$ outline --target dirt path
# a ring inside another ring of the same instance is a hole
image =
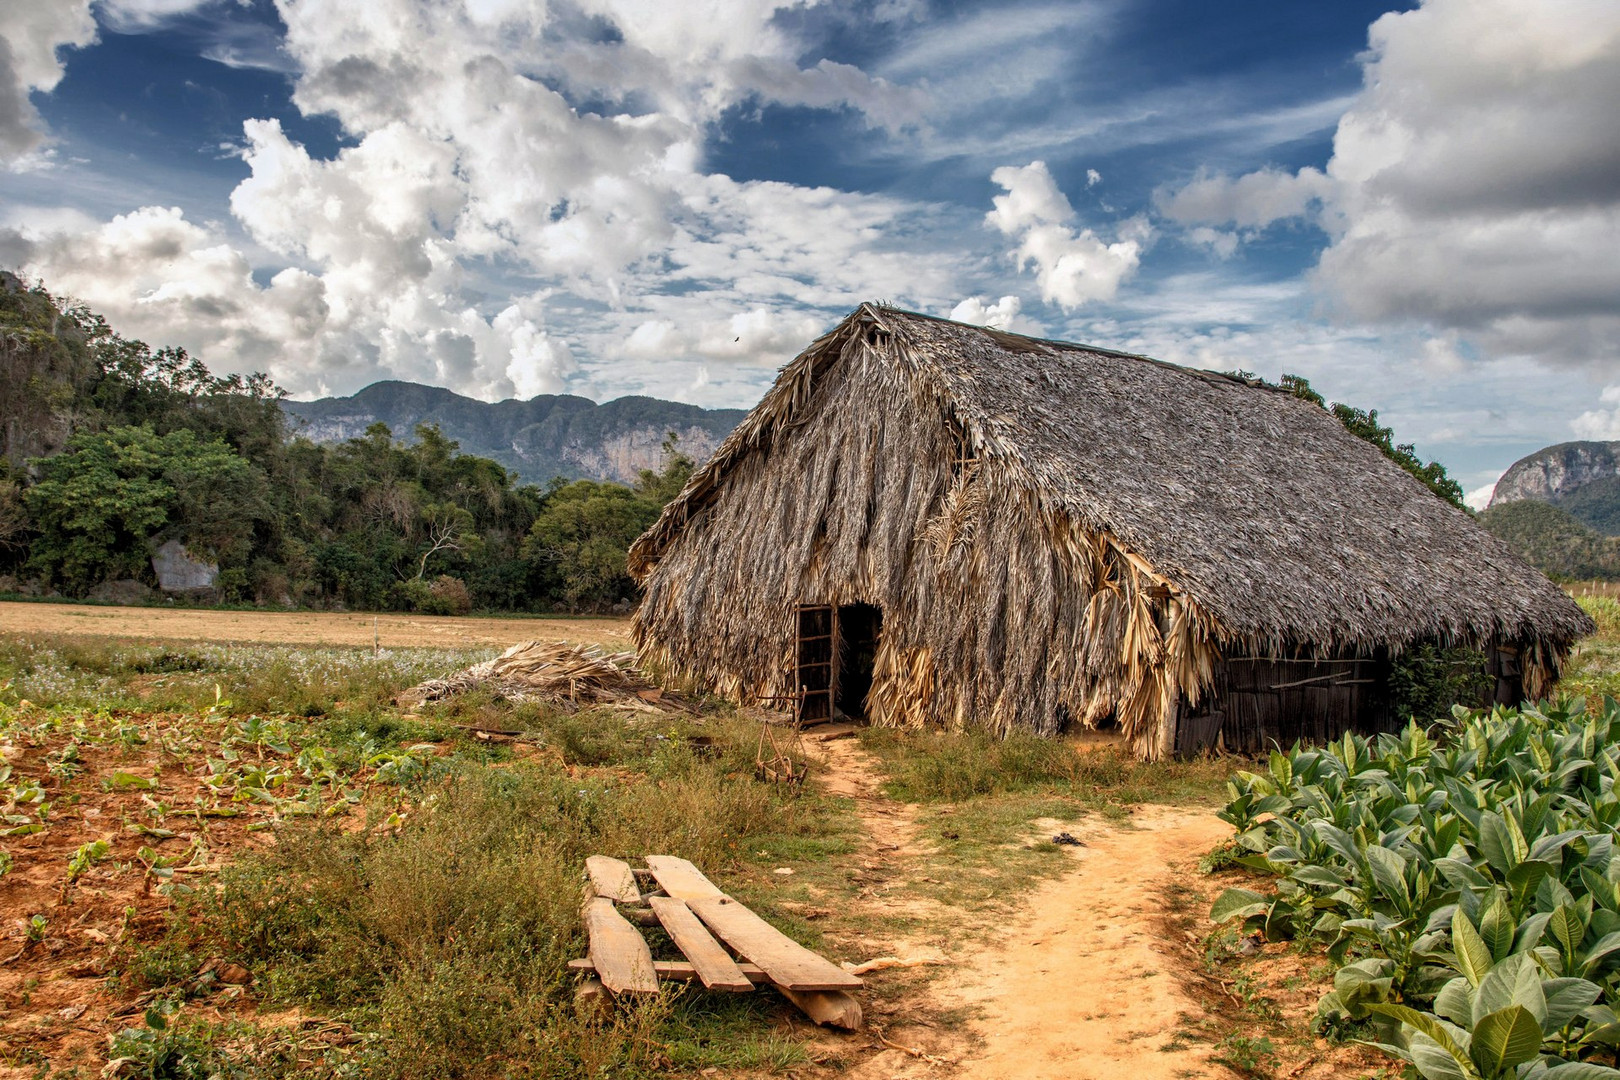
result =
[[[1009,924],[1001,946],[972,955],[939,995],[946,1004],[972,1007],[979,1016],[968,1026],[978,1045],[954,1075],[999,1080],[1153,1080],[1230,1076],[1226,1069],[1206,1064],[1207,1051],[1174,1037],[1200,1017],[1200,1008],[1185,994],[1173,970],[1183,962],[1163,939],[1161,887],[1170,875],[1192,872],[1198,858],[1231,831],[1210,813],[1147,805],[1131,815],[1134,828],[1113,830],[1092,838],[1074,854],[1075,869],[1032,893],[1022,915]]]
[[[563,640],[629,650],[629,619],[617,617],[527,618],[445,617],[334,612],[233,611],[12,602],[0,602],[0,634],[58,634],[187,641],[271,643],[371,647],[375,635],[383,648],[505,646],[532,639]]]
[[[1101,826],[1091,817],[1081,833],[1087,846],[1069,849],[1072,869],[1036,888],[991,936],[994,944],[952,952],[949,967],[897,1010],[893,1028],[872,1027],[891,1043],[844,1075],[855,1080],[945,1077],[958,1080],[1185,1080],[1232,1077],[1228,1069],[1208,1063],[1208,1043],[1195,1037],[1202,1010],[1185,992],[1175,972],[1188,961],[1165,938],[1164,885],[1177,875],[1192,873],[1198,859],[1231,831],[1209,811],[1145,805],[1132,813],[1129,826]],[[810,744],[822,756],[821,780],[830,792],[853,799],[868,836],[865,867],[898,861],[930,854],[919,842],[915,808],[882,797],[871,760],[853,739]],[[927,1017],[968,1015],[960,1028],[930,1023]],[[883,895],[866,890],[866,899],[883,905]]]
[[[869,855],[928,854],[916,846],[917,827],[915,805],[898,803],[882,795],[876,762],[861,747],[855,738],[843,737],[841,725],[832,737],[811,732],[805,736],[810,749],[820,760],[816,776],[824,790],[833,795],[853,799],[866,836],[866,851]]]

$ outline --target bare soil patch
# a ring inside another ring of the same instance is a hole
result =
[[[859,1078],[945,1076],[976,1080],[1183,1080],[1234,1075],[1210,1060],[1211,1022],[1200,1002],[1185,990],[1181,971],[1190,961],[1164,934],[1164,907],[1159,892],[1167,878],[1192,872],[1200,856],[1230,829],[1207,811],[1145,805],[1132,813],[1129,827],[1103,827],[1092,818],[1080,833],[1085,846],[1071,849],[1072,870],[1034,889],[1014,915],[1002,922],[991,945],[962,949],[942,975],[920,988],[885,1037],[891,1045],[854,1071]],[[956,1023],[930,1022],[929,1017],[962,1018]]]
[[[386,648],[507,646],[524,640],[543,639],[598,645],[617,650],[631,647],[628,617],[506,618],[324,612],[237,611],[8,602],[0,601],[0,634],[72,635],[202,642],[237,642],[366,647],[376,642]]]
[[[956,1074],[965,1078],[1125,1078],[1140,1080],[1228,1076],[1227,1070],[1208,1062],[1208,1047],[1187,1039],[1207,1019],[1198,1002],[1184,992],[1177,970],[1187,961],[1163,935],[1160,889],[1165,879],[1194,872],[1198,858],[1230,833],[1230,828],[1207,811],[1145,805],[1132,813],[1130,827],[1085,832],[1084,846],[1071,849],[1075,869],[1032,893],[1023,914],[1008,924],[1002,945],[977,954],[961,977],[939,991],[946,1004],[975,1011],[966,1031],[976,1044]]]
[[[111,1034],[139,1024],[148,995],[138,981],[107,979],[109,972],[127,967],[137,948],[162,939],[172,902],[163,884],[210,888],[211,870],[245,849],[274,843],[264,810],[223,799],[202,781],[205,773],[174,753],[175,717],[125,714],[116,720],[140,744],[78,742],[63,735],[0,747],[0,759],[11,768],[6,787],[34,782],[45,788],[51,808],[42,831],[5,840],[15,864],[0,883],[0,1080],[39,1076],[41,1065],[101,1067]],[[247,992],[245,972],[216,969],[194,972],[201,996],[192,1006],[192,1016],[215,1021],[252,1014],[255,1006]],[[142,851],[179,864],[169,879],[149,875]],[[68,743],[74,744],[76,767],[70,779],[50,769]],[[75,867],[75,855],[99,841],[107,846]],[[290,780],[284,792],[295,795],[299,784]],[[203,726],[186,720],[188,733]]]

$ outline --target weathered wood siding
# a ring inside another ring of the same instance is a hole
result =
[[[1258,753],[1277,745],[1288,747],[1296,741],[1321,744],[1352,730],[1367,734],[1400,728],[1391,708],[1389,689],[1390,664],[1386,659],[1359,657],[1297,660],[1239,657],[1226,659],[1217,668],[1214,690],[1204,707],[1181,718],[1176,750],[1182,757],[1216,745],[1230,752]]]

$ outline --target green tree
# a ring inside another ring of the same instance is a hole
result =
[[[580,480],[555,488],[536,518],[523,544],[523,554],[535,564],[543,588],[572,608],[603,605],[636,595],[636,587],[626,570],[626,555],[630,544],[656,520],[663,504],[620,484]]]
[[[679,450],[679,436],[671,430],[662,443],[664,466],[658,471],[644,469],[640,471],[635,489],[638,493],[656,501],[661,507],[676,497],[690,478],[696,466],[691,458]]]
[[[638,589],[626,570],[628,546],[656,521],[665,504],[681,491],[694,468],[691,459],[678,451],[678,437],[671,431],[663,442],[664,462],[662,470],[642,470],[633,488],[610,482],[578,481],[565,484],[556,481],[522,545],[522,553],[533,563],[541,590],[572,608],[599,607],[636,596]]]
[[[245,543],[262,513],[260,500],[265,478],[221,440],[203,441],[188,429],[157,436],[150,427],[133,426],[73,436],[63,454],[33,462],[41,477],[26,493],[25,502],[38,532],[28,565],[70,593],[81,594],[99,581],[122,577],[149,578],[150,545],[157,539],[178,536],[194,549],[219,555]]]

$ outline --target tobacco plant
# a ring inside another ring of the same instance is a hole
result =
[[[1349,734],[1323,748],[1272,752],[1264,772],[1240,772],[1232,780],[1222,817],[1238,829],[1236,863],[1276,876],[1274,892],[1230,888],[1214,903],[1216,922],[1237,920],[1271,940],[1298,936],[1322,942],[1339,970],[1318,1011],[1326,1027],[1357,1028],[1431,1080],[1620,1077],[1616,1056],[1620,1037],[1620,865],[1613,840],[1620,821],[1620,705],[1589,713],[1578,700],[1517,709],[1455,710],[1448,722],[1370,738]]]

